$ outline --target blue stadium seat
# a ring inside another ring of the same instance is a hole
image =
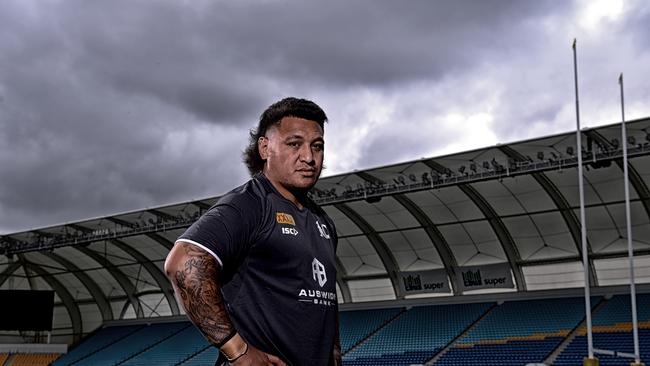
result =
[[[593,315],[593,348],[634,354],[632,327],[631,303],[629,295],[617,295],[608,300],[603,307]],[[650,294],[638,294],[637,299],[637,315],[640,326],[639,333],[639,345],[641,361],[646,364],[650,364]],[[587,338],[583,328],[580,335],[576,336],[573,340],[555,361],[553,365],[566,366],[580,364],[582,360],[588,353]],[[597,354],[601,366],[629,365],[632,361],[628,358]]]
[[[403,308],[393,308],[391,309],[378,309],[368,310],[342,311],[340,314],[340,335],[342,352],[345,353],[362,340],[382,326],[388,321],[404,310]]]
[[[55,366],[66,366],[88,357],[93,354],[98,352],[134,332],[135,332],[145,326],[143,325],[129,325],[125,326],[112,326],[103,328],[92,334],[92,336],[86,339],[81,343],[59,358],[52,364]]]
[[[452,348],[441,357],[436,364],[441,366],[464,365],[523,365],[529,363],[540,363],[546,359],[555,348],[564,340],[566,335],[578,325],[584,317],[584,298],[562,298],[555,299],[516,301],[506,302],[494,309]],[[596,304],[599,299],[594,297],[591,304]]]
[[[173,323],[161,323],[149,325],[141,328],[104,348],[99,352],[93,354],[73,365],[87,366],[96,365],[111,365],[120,363],[140,353],[186,328],[192,325],[188,322],[177,322]]]
[[[398,317],[358,346],[344,355],[344,365],[349,366],[380,365],[392,365],[390,366],[417,364],[426,362],[442,348],[483,315],[494,304],[490,303],[477,303],[475,304],[445,305],[414,307]]]
[[[459,365],[469,366],[488,365],[506,366],[542,362],[584,318],[584,301],[581,297],[539,300],[509,301],[502,304],[486,303],[422,306],[407,309],[401,308],[344,311],[340,314],[341,338],[344,366],[405,366],[425,363],[456,339],[455,346],[446,350],[434,365],[446,366]],[[189,321],[145,325],[110,326],[100,329],[53,363],[54,366],[91,365],[212,365],[218,356],[218,350],[210,345]],[[633,353],[631,330],[629,296],[615,296],[605,302],[593,316],[595,348]],[[650,293],[637,296],[639,315],[642,362],[650,365]],[[559,366],[580,365],[586,353],[586,336],[578,335],[559,356],[554,364]],[[601,366],[629,365],[630,359],[598,355]],[[592,298],[592,305],[596,305],[601,298]]]
[[[128,366],[169,365],[175,365],[189,358],[195,354],[209,346],[207,341],[195,326],[189,326],[188,327],[132,358],[121,365]]]

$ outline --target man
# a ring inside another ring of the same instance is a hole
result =
[[[286,98],[270,106],[261,116],[257,129],[251,131],[250,145],[245,152],[245,162],[252,176],[251,180],[225,195],[180,237],[167,257],[165,270],[188,316],[212,344],[220,349],[219,365],[289,365],[296,366],[341,365],[340,344],[338,338],[338,312],[335,283],[336,278],[335,257],[337,238],[334,225],[325,212],[307,197],[307,191],[316,184],[321,172],[324,153],[324,122],[328,119],[322,109],[314,103],[305,99]]]

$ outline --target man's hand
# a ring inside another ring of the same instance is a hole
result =
[[[282,360],[275,356],[266,353],[254,347],[248,343],[238,334],[237,334],[221,347],[221,352],[229,359],[236,359],[229,364],[235,366],[245,365],[246,366],[250,365],[254,366],[261,365],[272,365],[287,366]]]
[[[265,353],[260,350],[249,345],[246,354],[239,358],[235,361],[230,364],[236,366],[288,366],[281,359],[273,355]]]
[[[235,330],[228,316],[220,290],[218,275],[220,267],[214,258],[202,249],[185,242],[180,242],[173,247],[167,258],[165,265],[165,271],[171,282],[176,294],[190,319],[201,331],[212,344],[220,344]],[[265,353],[249,344],[246,351],[244,340],[237,333],[221,347],[221,351],[232,359],[238,356],[238,352],[246,353],[230,364],[234,366],[247,366],[268,365],[287,366],[284,362],[276,356]]]

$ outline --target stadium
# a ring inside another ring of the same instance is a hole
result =
[[[586,321],[578,185],[578,153],[583,156],[590,298],[595,348],[609,352],[598,354],[601,365],[629,365],[633,342],[623,177],[623,149],[628,149],[638,317],[642,362],[650,363],[650,117],[627,122],[628,140],[622,142],[620,123],[582,130],[582,146],[577,148],[575,131],[432,158],[405,162],[321,178],[311,195],[335,221],[339,237],[336,278],[344,365],[580,365],[587,354]],[[111,215],[0,236],[0,286],[14,307],[0,311],[5,320],[0,343],[0,365],[212,365],[217,353],[186,318],[163,271],[163,263],[176,238],[220,197],[211,198]],[[41,307],[33,308],[34,296],[42,296]]]

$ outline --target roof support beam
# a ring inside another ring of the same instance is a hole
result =
[[[174,244],[160,235],[155,233],[147,233],[146,236],[157,243],[164,247],[165,249],[170,250],[171,250]],[[116,241],[118,240],[113,240]]]
[[[632,186],[641,200],[646,213],[650,219],[650,190],[643,180],[643,179],[633,165],[628,160],[628,165],[629,181]],[[612,143],[596,130],[589,130],[584,133],[595,140],[600,144],[609,148],[613,149]],[[623,172],[624,170],[622,159],[616,159],[615,162]],[[622,147],[627,147],[627,142],[621,142]]]
[[[503,222],[494,209],[482,195],[474,188],[469,184],[459,184],[458,188],[470,198],[483,214],[492,228],[501,244],[505,254],[513,272],[517,288],[521,291],[526,291],[526,284],[521,267],[518,264],[520,257],[516,246],[512,237]],[[439,173],[444,174],[449,170],[431,159],[425,161],[425,164]]]
[[[158,209],[147,209],[146,212],[150,213],[164,220],[175,221],[177,218],[174,216],[166,213]]]
[[[35,276],[31,273],[29,268],[28,267],[24,267],[25,274],[28,282],[29,284],[29,289],[32,290],[38,290],[38,288],[35,281]],[[24,259],[24,254],[19,255],[19,256],[23,261]]]
[[[581,224],[576,216],[574,211],[570,206],[567,200],[562,194],[558,187],[551,181],[545,173],[541,172],[535,172],[530,174],[546,192],[558,209],[575,243],[578,255],[582,258],[582,247]],[[500,150],[510,158],[520,161],[527,161],[524,156],[509,146],[499,146]],[[597,277],[595,272],[593,261],[589,260],[590,280],[594,286],[597,285]],[[587,241],[587,247],[590,253],[591,245]]]
[[[429,218],[414,202],[404,195],[396,195],[394,198],[399,202],[414,216],[421,226],[423,226],[425,231],[433,243],[443,262],[444,267],[451,282],[452,293],[456,294],[460,294],[457,289],[457,276],[454,269],[458,266],[457,262],[446,240],[442,234]]]
[[[109,320],[113,320],[113,313],[110,305],[100,286],[84,271],[82,270],[72,262],[56,253],[43,251],[38,253],[47,257],[54,261],[55,261],[64,266],[67,271],[70,272],[82,282],[92,296],[102,315],[102,319],[105,321]]]
[[[43,278],[56,293],[63,303],[67,310],[71,320],[73,332],[73,339],[75,342],[81,339],[83,331],[81,312],[75,301],[74,297],[70,293],[64,285],[53,276],[39,266],[30,262],[25,260],[23,263],[26,270],[29,268]]]
[[[201,201],[193,201],[190,203],[196,206],[202,211],[206,211],[211,207],[210,205],[205,203]]]
[[[134,223],[129,222],[125,220],[120,219],[115,217],[106,217],[106,220],[115,224],[118,225],[125,227],[129,227],[130,228],[134,226]]]
[[[93,231],[92,229],[87,228],[75,223],[70,223],[65,225],[63,225],[78,231],[79,231],[83,233],[89,233]]]
[[[457,295],[456,282],[456,274],[454,268],[457,267],[457,262],[445,238],[436,226],[422,210],[409,198],[402,194],[398,194],[393,196],[397,202],[401,204],[418,222],[424,229],[441,258],[448,277],[451,280],[452,292]],[[384,182],[366,172],[358,172],[357,175],[365,180],[370,182],[383,184]]]
[[[336,262],[335,262],[337,273],[337,282],[341,291],[343,297],[343,301],[346,303],[352,302],[351,294],[348,283],[345,279],[347,272],[341,262],[338,256],[335,256]]]
[[[153,263],[141,253],[134,248],[119,240],[111,240],[110,242],[133,257],[137,261],[142,264],[158,285],[168,302],[173,315],[180,315],[180,311],[171,284],[166,276],[158,266]],[[160,236],[158,236],[160,240],[166,240]],[[171,243],[168,244],[171,248]]]
[[[355,211],[345,204],[335,204],[334,206],[342,212],[360,228],[374,247],[383,263],[387,271],[388,276],[393,286],[397,300],[404,298],[399,282],[399,267],[396,261],[387,245],[373,227]]]
[[[122,307],[122,309],[120,313],[120,319],[123,319],[125,316],[128,310],[130,305],[135,304],[131,301],[127,300]],[[141,318],[145,317],[143,315],[141,316],[136,315],[137,318]],[[135,310],[135,305],[134,308]]]
[[[109,240],[110,242],[133,257],[138,262],[142,264],[156,282],[165,296],[173,315],[179,315],[180,311],[173,292],[171,285],[166,277],[159,268],[138,251],[132,247],[117,239]],[[174,244],[158,234],[152,233],[147,233],[146,236],[170,251]],[[135,303],[134,308],[140,318],[144,314],[139,314],[142,310],[136,296],[133,295],[134,291],[127,292],[127,288],[132,288],[133,285],[120,284],[126,293],[131,293],[130,297],[130,301]],[[129,226],[129,222],[114,218],[108,218],[108,220],[117,224]]]
[[[0,275],[0,287],[11,277],[16,270],[20,268],[22,264],[20,262],[16,261],[15,262],[11,262],[4,270]]]
[[[133,305],[136,313],[136,317],[141,318],[144,316],[141,306],[138,299],[135,295],[136,291],[135,287],[126,274],[118,268],[110,261],[98,253],[86,247],[74,247],[104,267],[116,280],[127,296],[129,300]]]

